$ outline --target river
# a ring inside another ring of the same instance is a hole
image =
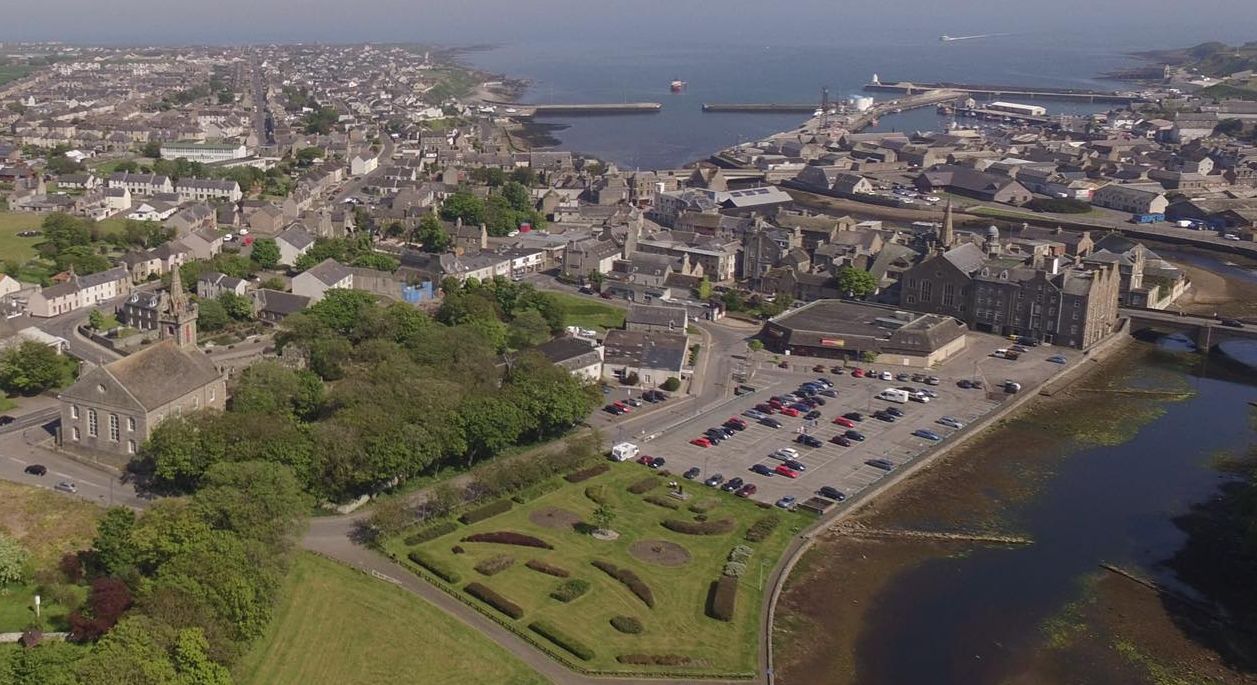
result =
[[[943,545],[861,542],[837,536],[819,544],[785,593],[786,635],[776,641],[786,658],[780,683],[930,684],[1144,682],[1149,662],[1170,670],[1182,654],[1161,654],[1147,644],[1153,638],[1126,635],[1079,609],[1096,603],[1098,581],[1121,578],[1099,569],[1109,563],[1161,584],[1179,596],[1208,602],[1210,598],[1182,576],[1183,565],[1172,562],[1188,540],[1181,522],[1197,503],[1209,501],[1232,476],[1216,468],[1220,458],[1246,454],[1255,437],[1249,400],[1257,398],[1254,382],[1197,355],[1170,354],[1143,343],[1132,343],[1131,350],[1098,374],[985,435],[937,468],[920,475],[858,518],[876,528],[1011,532],[1034,540],[1023,546]],[[1172,615],[1163,633],[1176,633]],[[1127,648],[1095,650],[1096,643]],[[1081,671],[1062,666],[1088,663]],[[1112,597],[1100,592],[1102,605]]]

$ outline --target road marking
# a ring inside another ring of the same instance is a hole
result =
[[[25,465],[29,462],[26,462],[22,460],[15,457],[9,456],[8,459],[19,464]]]
[[[53,471],[53,475],[72,481],[77,481],[78,484],[83,484],[99,488],[109,487],[95,482],[83,479],[61,472]]]

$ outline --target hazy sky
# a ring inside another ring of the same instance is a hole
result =
[[[73,42],[158,43],[162,44],[321,41],[420,41],[447,44],[493,42],[570,44],[627,41],[745,41],[757,44],[826,43],[855,39],[915,40],[940,34],[1011,32],[1055,33],[1092,42],[1110,40],[1124,48],[1180,45],[1215,39],[1233,42],[1257,39],[1257,0],[881,0],[858,2],[847,0],[339,0],[49,0],[21,3],[16,0],[0,0],[0,40],[60,40]]]

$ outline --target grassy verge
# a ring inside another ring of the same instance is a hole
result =
[[[33,258],[36,253],[34,246],[43,240],[42,236],[30,237],[20,237],[15,234],[22,231],[39,229],[43,217],[37,214],[4,211],[0,213],[0,259],[21,263]]]
[[[683,502],[670,497],[664,484],[638,495],[626,489],[651,473],[637,464],[614,464],[609,472],[586,481],[562,486],[536,499],[433,540],[407,546],[409,531],[384,543],[388,553],[417,570],[407,557],[416,550],[459,575],[457,587],[443,587],[521,633],[538,620],[582,641],[593,649],[593,657],[579,665],[600,673],[685,674],[704,675],[753,673],[756,665],[759,614],[763,583],[793,534],[807,522],[805,515],[775,511],[781,522],[762,542],[748,543],[743,535],[754,522],[772,512],[756,504],[700,485],[685,483],[690,498]],[[712,583],[720,577],[731,549],[744,544],[754,549],[741,578],[731,621],[710,618],[707,605]],[[591,584],[589,591],[571,602],[556,601],[551,594],[562,581],[525,566],[530,561],[558,567]],[[523,616],[514,621],[469,597],[460,588],[469,581],[483,584],[523,609]],[[586,531],[596,506],[587,489],[606,502],[615,515],[611,528],[621,535],[616,541],[597,541]],[[470,534],[506,531],[532,536],[553,546],[549,549],[485,542],[462,542]],[[731,530],[702,535],[679,533],[661,525],[667,519],[698,523],[703,517],[710,522],[729,520]],[[632,572],[650,589],[652,608],[622,580],[591,565],[595,559]],[[477,571],[475,566],[498,555],[510,555],[516,563],[488,577]],[[638,635],[619,632],[610,623],[618,615],[639,619],[645,628]],[[618,658],[630,655],[679,657],[683,661],[659,665],[623,662]],[[548,652],[565,657],[550,645],[533,641]],[[646,498],[679,505],[676,509],[651,502]],[[700,516],[690,508],[706,511]]]
[[[544,679],[484,637],[406,591],[315,555],[303,554],[297,560],[286,581],[282,599],[266,635],[255,646],[236,669],[236,682],[246,685],[313,685],[364,682],[386,684],[430,683],[434,685],[542,685]]]
[[[584,328],[591,328],[601,330],[613,329],[623,327],[626,313],[624,309],[607,304],[595,299],[562,293],[548,293],[562,305],[567,314],[567,324]]]

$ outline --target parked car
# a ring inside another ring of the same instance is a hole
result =
[[[725,425],[737,431],[743,430],[747,427],[747,423],[739,417],[730,417],[725,423]]]
[[[836,375],[844,375],[845,371],[843,367],[838,366],[834,366],[830,368],[830,373]]]
[[[842,434],[837,434],[830,438],[829,442],[837,445],[847,447],[851,446],[851,441]]]
[[[712,487],[716,487],[720,485],[724,480],[723,474],[718,473],[710,476],[704,481],[705,485]]]
[[[660,469],[664,467],[666,463],[665,459],[661,457],[656,457],[650,462],[649,467],[653,469]]]
[[[777,474],[793,479],[798,477],[798,473],[783,464],[778,466],[774,469]]]
[[[654,457],[652,456],[643,454],[638,457],[637,462],[649,466],[653,461]]]
[[[797,402],[797,403],[790,405],[789,409],[793,409],[798,412],[805,413],[811,410],[811,406],[803,402]]]
[[[854,422],[860,422],[864,420],[864,416],[859,412],[853,412],[844,413],[842,417]]]
[[[893,470],[894,466],[893,462],[883,458],[876,458],[874,459],[870,459],[865,461],[866,464],[885,471]]]
[[[690,444],[705,448],[708,448],[712,446],[712,444],[710,440],[704,437],[700,437],[690,441]]]
[[[810,411],[804,415],[804,419],[808,420],[812,420],[817,419],[821,417],[821,412],[815,409]]]
[[[769,455],[772,457],[781,460],[787,460],[796,459],[800,456],[798,451],[793,448],[786,447],[777,450]]]
[[[0,426],[9,425],[15,421],[14,417],[10,415],[0,415]]]
[[[741,477],[735,477],[730,479],[720,486],[721,489],[728,492],[734,492],[743,486],[745,482]]]
[[[683,475],[684,478],[688,480],[692,480],[696,478],[700,475],[701,471],[698,467],[692,467],[686,471]]]
[[[863,378],[865,374],[863,370],[859,368],[856,368],[852,370],[851,376],[855,378]]]
[[[772,414],[776,411],[774,407],[766,403],[762,403],[755,405],[754,409],[766,415]]]
[[[799,461],[795,460],[787,460],[782,463],[786,466],[796,471],[802,472],[806,470],[806,465]]]
[[[941,436],[934,432],[926,429],[917,429],[913,431],[912,435],[932,441],[938,441],[943,440]]]
[[[820,364],[816,364],[812,369],[812,371],[818,373],[823,373],[826,369],[825,365]]]
[[[843,433],[843,436],[852,441],[861,442],[867,438],[863,434],[858,431],[854,430],[848,430]]]
[[[840,416],[833,419],[832,423],[838,425],[848,428],[853,428],[855,423],[851,420],[843,416]]]
[[[750,471],[759,475],[762,475],[770,477],[774,475],[773,468],[765,464],[755,464],[750,469]]]
[[[881,421],[888,423],[893,423],[898,419],[894,416],[884,411],[878,411],[873,414],[874,418]]]
[[[775,506],[780,508],[789,510],[795,506],[796,500],[795,496],[784,496],[775,502]]]
[[[814,448],[818,448],[823,446],[823,444],[820,440],[813,436],[805,434],[801,434],[795,438],[795,442],[801,444]]]
[[[957,387],[964,389],[969,389],[973,388],[973,383],[968,379],[961,379],[957,381]]]
[[[735,494],[740,497],[744,498],[748,498],[755,494],[757,490],[757,485],[749,483],[742,486]]]
[[[904,412],[900,409],[893,406],[889,406],[882,410],[889,414],[898,418],[901,418],[905,416]]]
[[[956,429],[963,428],[965,424],[957,419],[949,416],[943,416],[936,421],[936,423]]]
[[[837,398],[839,393],[831,388],[826,388],[820,392],[821,395],[832,398]]]
[[[781,409],[780,413],[786,416],[793,417],[797,417],[801,414],[798,410],[792,407],[785,407]]]
[[[743,412],[743,416],[758,421],[762,419],[767,417],[767,415],[760,411],[753,409]]]
[[[972,389],[976,389],[981,390],[985,388],[985,384],[983,380],[979,379],[973,379],[971,382]]]
[[[38,476],[43,476],[47,474],[47,469],[44,465],[38,464],[31,464],[25,467],[24,472],[27,474]]]
[[[768,427],[776,429],[779,429],[783,427],[783,424],[778,420],[768,417],[767,417],[760,420],[759,423]]]
[[[1058,364],[1066,364],[1068,360],[1065,356],[1061,355],[1053,355],[1047,359],[1048,362]]]
[[[59,481],[54,487],[55,490],[73,494],[77,492],[77,486],[75,483],[68,481]]]
[[[813,403],[813,406],[824,406],[828,403],[824,398],[819,396],[814,397],[810,398]]]
[[[900,373],[895,376],[895,380],[902,382],[910,381],[911,377],[911,374],[904,372],[905,373]]]
[[[624,413],[622,409],[617,406],[613,404],[608,404],[602,409],[605,411],[613,415],[620,415]]]
[[[846,498],[845,494],[831,486],[823,486],[817,491],[820,496],[825,497],[840,502],[844,501]]]
[[[643,404],[641,400],[636,398],[630,398],[625,401],[630,406],[635,407],[639,407]]]

